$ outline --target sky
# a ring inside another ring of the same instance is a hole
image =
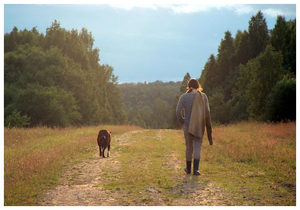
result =
[[[62,27],[68,30],[75,29],[80,31],[83,27],[93,34],[95,41],[93,46],[100,49],[100,63],[112,66],[119,83],[130,82],[150,82],[158,80],[165,81],[181,81],[188,71],[192,78],[199,78],[206,62],[211,54],[216,55],[221,40],[224,36],[225,31],[229,30],[234,38],[237,30],[247,30],[250,18],[261,10],[266,18],[268,29],[272,29],[276,22],[277,15],[283,15],[287,20],[296,18],[296,4],[201,4],[193,2],[176,0],[175,1],[163,0],[154,2],[150,0],[139,3],[141,1],[104,1],[98,4],[4,4],[4,33],[10,33],[15,25],[20,30],[36,27],[38,31],[45,34],[46,28],[50,26],[55,19],[59,21]]]

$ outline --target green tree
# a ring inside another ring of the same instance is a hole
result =
[[[16,27],[15,26],[10,34],[5,34],[4,37],[4,52],[8,52],[14,50],[16,47],[18,43],[17,44],[18,38],[18,28]]]
[[[250,79],[251,65],[244,65],[240,64],[238,68],[237,74],[237,78],[235,82],[235,86],[232,91],[232,99],[228,102],[230,107],[230,118],[232,121],[247,120],[249,117],[248,109],[249,103],[249,99],[247,93],[248,86]]]
[[[221,89],[219,89],[214,92],[214,93],[209,99],[210,108],[211,112],[211,117],[212,121],[222,123],[222,124],[230,122],[229,121],[229,108],[227,105],[227,104],[224,99],[224,94]]]
[[[74,98],[71,93],[62,90],[54,87],[44,87],[36,85],[29,85],[20,95],[17,102],[18,108],[22,113],[26,113],[31,119],[31,125],[40,125],[38,124],[49,126],[59,126],[64,127],[69,125],[78,123],[81,116],[79,112]]]
[[[270,41],[272,45],[276,50],[284,52],[285,46],[286,45],[287,33],[289,32],[287,23],[286,22],[284,17],[282,16],[278,16],[277,19],[276,23],[273,30],[272,29],[271,34]]]
[[[271,92],[268,97],[266,105],[266,112],[265,119],[268,120],[272,121],[291,120],[296,120],[296,81],[294,78],[288,79],[289,78],[285,78],[282,80],[278,81],[274,87],[273,87]]]
[[[147,128],[172,128],[173,118],[175,114],[175,99],[180,88],[181,82],[168,82],[154,81],[156,82],[145,83],[127,83],[118,85],[121,91],[122,99],[124,103],[124,110],[127,117],[127,122],[130,124],[135,124]]]
[[[250,56],[251,54],[250,58],[253,58],[260,54],[262,52],[263,52],[268,43],[269,38],[267,26],[266,21],[261,11],[260,11],[255,15],[257,16],[252,16],[250,21],[249,22],[248,30],[249,34]]]
[[[208,60],[205,65],[204,69],[200,77],[200,84],[202,85],[204,92],[210,95],[212,94],[214,89],[218,83],[219,81],[218,76],[219,76],[217,67],[216,60],[214,55],[210,55],[209,59]]]
[[[65,126],[76,124],[121,123],[125,121],[125,116],[122,106],[122,102],[117,83],[117,78],[113,73],[113,68],[107,65],[99,65],[99,49],[93,47],[94,41],[91,33],[84,28],[79,32],[73,29],[69,31],[61,27],[59,22],[55,20],[47,30],[45,36],[38,32],[35,27],[30,31],[26,29],[20,31],[15,27],[11,33],[5,34],[4,76],[5,90],[5,120],[12,114],[14,110],[20,111],[20,115],[26,115],[30,117],[30,122],[32,126],[40,124],[52,126]],[[30,103],[30,96],[35,100]]]
[[[185,93],[187,89],[186,90],[187,86],[187,85],[189,81],[191,78],[190,74],[188,73],[186,73],[184,77],[182,82],[181,83],[180,89],[178,94],[178,98],[179,98],[181,94]]]
[[[287,22],[283,16],[278,16],[277,19],[274,29],[271,31],[271,35],[270,40],[272,45],[276,50],[281,51],[281,52],[283,56],[283,64],[284,68],[290,72],[295,75],[296,73],[296,29],[295,25],[296,25],[295,21],[291,21]]]
[[[219,73],[218,71],[219,80],[215,84],[211,84],[222,89],[223,89],[224,99],[226,102],[231,96],[231,91],[233,83],[233,76],[234,72],[233,71],[235,70],[233,61],[234,57],[235,50],[234,47],[234,41],[229,31],[226,31],[225,34],[224,41],[222,38],[218,51],[217,61],[218,69]]]
[[[7,116],[5,120],[4,125],[9,128],[16,127],[25,127],[29,125],[30,123],[30,118],[26,115],[21,115],[21,113],[19,111],[15,110],[13,110],[11,114]]]
[[[232,68],[232,60],[234,53],[234,42],[230,32],[226,30],[225,35],[223,40],[222,38],[220,45],[218,49],[217,61],[220,69],[219,70],[219,74],[221,74],[221,79],[223,79],[227,77],[229,73]]]
[[[250,104],[248,110],[251,117],[261,120],[266,110],[265,107],[267,97],[276,83],[282,78],[283,74],[282,61],[282,57],[281,53],[274,51],[271,45],[268,45],[263,53],[262,53],[256,58],[248,62],[247,64],[249,67],[250,79],[247,92]]]
[[[246,31],[241,32],[240,29],[236,34],[236,36],[234,40],[235,51],[234,62],[235,66],[237,66],[240,64],[246,64],[248,61],[250,57],[249,50],[250,52],[249,39],[249,33]]]
[[[285,68],[294,74],[294,78],[296,75],[296,19],[288,21],[289,33],[286,35],[288,36],[287,43],[287,47],[284,53],[284,64],[283,64]]]

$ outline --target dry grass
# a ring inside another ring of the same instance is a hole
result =
[[[57,183],[62,167],[67,164],[71,164],[87,157],[88,155],[97,151],[96,140],[99,129],[108,129],[112,132],[114,136],[121,134],[128,131],[140,129],[135,126],[95,126],[76,128],[75,127],[63,129],[40,128],[24,129],[16,128],[4,130],[4,175],[5,183],[4,187],[5,199],[5,205],[35,205],[41,191],[50,186]]]
[[[250,200],[252,205],[296,205],[296,126],[294,122],[273,124],[268,123],[246,122],[233,125],[216,127],[213,132],[215,143],[213,148],[204,145],[203,151],[203,167],[211,176],[215,178],[233,193],[235,193],[239,204],[243,205],[245,200]]]
[[[210,147],[205,136],[202,148],[200,167],[201,176],[189,181],[184,174],[183,169],[185,165],[183,130],[147,130],[132,136],[130,144],[119,146],[121,167],[114,170],[107,168],[101,176],[104,180],[104,187],[115,193],[118,188],[118,193],[124,196],[119,196],[120,204],[133,205],[242,205],[248,206],[265,205],[276,205],[285,206],[296,204],[296,128],[295,123],[286,123],[272,124],[253,122],[244,122],[226,126],[217,126],[213,128],[214,145]],[[213,189],[219,188],[224,190],[221,194],[209,189],[209,195],[203,200],[193,196],[194,194],[205,195],[204,186],[208,183],[216,183]],[[159,133],[160,141],[156,140]],[[215,195],[217,200],[212,200]],[[149,187],[153,193],[149,193]]]
[[[296,122],[272,124],[253,122],[243,122],[226,126],[217,126],[213,128],[214,146],[209,146],[206,136],[203,142],[200,166],[201,175],[193,184],[198,184],[211,182],[215,183],[231,196],[230,201],[227,205],[296,205]],[[42,191],[58,183],[62,167],[84,160],[97,153],[96,140],[98,130],[103,127],[111,130],[114,135],[118,135],[127,131],[135,130],[140,128],[129,126],[99,126],[93,127],[58,129],[39,128],[29,129],[5,129],[5,169],[5,205],[35,205]],[[126,196],[121,200],[133,205],[142,203],[146,205],[157,205],[161,203],[172,205],[173,201],[187,198],[182,197],[181,188],[176,191],[176,186],[182,187],[186,180],[183,170],[185,164],[184,155],[184,142],[182,130],[144,130],[143,132],[132,135],[128,144],[115,143],[114,149],[120,152],[118,160],[122,167],[113,172],[111,168],[104,169],[102,176],[104,189],[115,191],[119,188]],[[160,191],[158,198],[164,199],[155,204],[155,194],[147,195],[155,189]],[[197,199],[192,203],[197,204]]]
[[[258,166],[270,168],[286,173],[293,176],[287,178],[295,177],[296,170],[296,128],[295,123],[281,123],[277,124],[255,123],[238,123],[240,124],[223,127],[217,127],[214,132],[216,141],[217,147],[223,151],[223,154],[238,162],[247,162]]]

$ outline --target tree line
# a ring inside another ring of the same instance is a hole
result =
[[[134,83],[126,83],[118,85],[121,91],[122,99],[126,115],[127,123],[132,124],[138,125],[145,128],[171,128],[173,120],[174,113],[172,109],[170,109],[176,102],[175,98],[181,83],[179,82],[170,82],[154,81],[156,82]]]
[[[111,66],[99,64],[99,49],[94,47],[94,40],[91,33],[84,28],[80,31],[73,29],[69,31],[61,27],[58,21],[54,21],[45,34],[38,32],[36,28],[29,30],[19,30],[15,27],[11,32],[4,35],[4,122],[6,127],[21,126],[35,126],[39,125],[64,127],[70,125],[115,124],[124,123],[137,125],[147,128],[174,128],[178,127],[175,110],[180,95],[185,92],[187,83],[191,78],[188,72],[184,77],[182,82],[169,82],[131,83],[119,84]],[[296,120],[296,19],[287,21],[282,16],[278,16],[273,30],[268,30],[264,15],[260,11],[249,20],[248,30],[240,31],[233,37],[230,31],[226,31],[224,36],[219,45],[217,55],[210,55],[198,80],[209,99],[212,121],[222,123],[227,123],[251,119],[269,121]]]
[[[287,21],[282,16],[278,16],[275,26],[272,30],[268,30],[266,22],[261,10],[254,16],[252,16],[249,22],[248,31],[238,31],[233,39],[230,31],[226,31],[224,37],[221,41],[216,56],[212,54],[207,61],[199,79],[200,84],[202,84],[204,91],[208,96],[211,109],[211,116],[213,121],[221,123],[228,123],[236,121],[252,119],[257,120],[269,121],[296,120],[296,19]],[[185,78],[182,83],[186,83]]]
[[[45,34],[38,32],[36,28],[19,30],[15,27],[11,32],[4,34],[4,122],[6,127],[23,126],[58,126],[63,127],[71,125],[86,125],[103,123],[108,124],[114,124],[123,123],[125,119],[125,114],[122,107],[120,92],[117,86],[117,78],[113,73],[113,68],[108,65],[99,65],[99,49],[94,47],[94,39],[91,33],[84,28],[80,31],[73,29],[69,31],[61,27],[59,22],[55,20],[47,30]]]

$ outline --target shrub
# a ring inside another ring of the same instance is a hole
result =
[[[266,120],[275,121],[280,121],[295,120],[296,118],[296,81],[294,78],[290,79],[284,78],[285,79],[279,81],[273,88],[271,92],[268,97],[266,105]]]
[[[13,110],[11,114],[5,119],[5,126],[9,128],[16,127],[25,127],[29,125],[30,123],[30,117],[29,117],[26,115],[21,115],[21,113],[15,109],[16,110]]]

